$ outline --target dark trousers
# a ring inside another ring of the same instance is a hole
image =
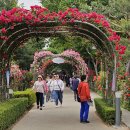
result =
[[[45,102],[45,95],[43,93],[43,98],[42,100],[43,104],[42,102],[43,106]]]
[[[74,100],[76,101],[77,100],[78,92],[77,90],[74,90]]]
[[[37,92],[36,93],[36,99],[37,105],[38,107],[40,102],[40,107],[42,107],[43,103],[43,93]]]
[[[51,92],[49,90],[46,94],[46,102],[48,102],[50,100],[51,96]]]
[[[89,110],[89,106],[86,100],[85,102],[81,102],[80,116],[80,121],[87,121],[88,119]]]
[[[55,90],[55,95],[56,93],[55,98],[55,104],[58,105],[58,99],[59,101],[62,105],[63,93],[59,90]]]

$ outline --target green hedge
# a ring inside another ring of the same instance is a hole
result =
[[[35,93],[30,89],[28,89],[24,91],[18,91],[14,92],[14,97],[16,98],[27,97],[28,99],[28,103],[30,108],[32,106],[36,100]]]
[[[0,103],[0,130],[5,130],[7,128],[17,120],[26,110],[28,106],[28,99],[26,98],[18,98],[14,99],[11,99],[7,101],[3,102],[5,103]]]
[[[122,105],[123,108],[128,110],[129,112],[130,110],[130,98],[128,102],[128,100],[126,101],[123,100]]]
[[[112,125],[115,124],[115,108],[109,106],[103,99],[99,98],[96,98],[94,99],[95,103],[95,107],[97,112],[103,121],[107,123],[108,124]]]

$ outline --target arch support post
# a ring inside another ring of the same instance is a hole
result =
[[[117,84],[117,58],[115,54],[114,59],[114,69],[113,74],[112,89],[113,93],[114,91],[115,97],[115,102],[114,100],[115,104],[115,127],[119,127],[121,122],[121,112],[120,103],[121,93],[122,92],[118,91]]]
[[[116,88],[117,84],[117,77],[116,79],[117,71],[117,58],[115,54],[114,59],[114,68],[113,72],[112,85],[112,90],[114,93],[117,89],[117,86]]]
[[[6,99],[6,90],[5,79],[5,75],[4,68],[3,70],[4,65],[2,61],[2,59],[0,59],[0,70],[1,68],[0,75],[0,101],[2,101]]]

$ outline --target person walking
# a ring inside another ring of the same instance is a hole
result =
[[[78,86],[78,95],[80,99],[81,103],[80,114],[80,122],[83,123],[89,123],[88,118],[89,111],[89,107],[88,102],[91,101],[90,92],[89,88],[89,84],[88,84],[86,79],[86,75],[82,75],[81,77],[81,81]]]
[[[39,102],[40,104],[40,110],[42,110],[43,100],[43,95],[46,90],[46,86],[44,81],[43,83],[43,80],[42,75],[39,75],[38,78],[37,82],[36,80],[35,82],[32,89],[36,92],[36,97],[37,109],[39,109]]]
[[[70,80],[70,88],[72,91],[72,83],[73,77],[70,77],[69,82]]]
[[[54,79],[54,75],[50,75],[47,83],[48,89],[49,90],[47,96],[48,94],[48,102],[50,100],[52,103],[54,98],[53,96],[53,94],[52,90],[53,92],[51,84],[53,83]]]
[[[42,78],[43,78],[42,81],[44,85],[44,89],[43,98],[43,105],[41,106],[45,107],[45,94],[46,96],[46,102],[47,100],[48,96],[47,98],[49,90],[49,89],[45,79],[43,75]]]
[[[67,74],[65,77],[66,87],[70,87],[70,76]]]
[[[60,102],[60,106],[62,106],[63,98],[64,82],[63,84],[63,82],[59,77],[58,73],[56,76],[55,74],[55,80],[53,81],[51,85],[52,85],[52,89],[55,93],[55,104],[57,108],[58,106],[58,100]]]
[[[72,80],[72,89],[74,93],[74,100],[77,101],[77,97],[78,91],[77,90],[79,83],[79,81],[75,75],[74,78]]]

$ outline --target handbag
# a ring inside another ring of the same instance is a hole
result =
[[[77,94],[77,101],[80,102],[81,102],[80,98]]]
[[[91,100],[89,101],[87,101],[87,102],[89,106],[93,106],[93,101]]]

